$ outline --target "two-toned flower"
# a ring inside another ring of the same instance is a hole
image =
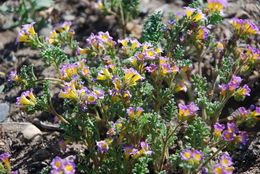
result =
[[[197,165],[204,159],[204,154],[200,151],[198,150],[184,149],[180,154],[182,160]]]
[[[71,160],[67,159],[63,159],[60,157],[57,156],[51,161],[51,165],[52,169],[50,173],[53,174],[57,174],[55,173],[60,174],[62,173],[67,174],[75,174],[76,172],[76,168],[75,163]]]
[[[184,10],[185,8],[186,17],[190,19],[194,22],[199,22],[205,20],[206,18],[205,13],[204,15],[200,9],[197,9],[189,7],[185,7]]]
[[[129,107],[127,110],[127,115],[129,116],[130,120],[132,120],[136,117],[140,117],[144,110],[142,110],[144,109],[140,107],[134,108],[136,107]]]
[[[209,12],[213,13],[211,12],[222,12],[224,8],[225,8],[229,5],[228,4],[227,0],[208,0],[206,6],[209,11]]]
[[[33,41],[37,35],[36,33],[33,25],[35,24],[33,23],[29,24],[22,25],[22,27],[19,32],[18,35],[17,39],[16,40],[17,44],[18,42],[23,43],[29,43]]]
[[[105,140],[100,140],[102,141],[97,141],[96,144],[99,152],[102,153],[106,153],[109,149],[109,143]]]
[[[254,24],[254,23],[249,20],[243,19],[233,19],[231,22],[232,25],[234,29],[238,35],[246,36],[255,35],[259,34],[259,30],[258,26]]]
[[[181,120],[186,120],[194,116],[199,109],[197,105],[193,102],[191,102],[191,103],[187,105],[180,103],[178,105],[179,109],[178,118]]]
[[[130,68],[128,69],[123,69],[124,73],[124,81],[125,85],[129,87],[134,86],[135,86],[137,81],[145,79],[135,70],[136,69]]]
[[[219,163],[215,164],[212,168],[212,170],[213,174],[232,174],[234,170],[232,159],[228,153],[224,153],[220,156],[219,161]]]
[[[37,100],[33,93],[33,89],[30,89],[30,90],[23,92],[20,97],[17,97],[16,102],[17,105],[22,107],[35,106],[37,102]]]

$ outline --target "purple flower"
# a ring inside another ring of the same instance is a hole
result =
[[[205,27],[203,25],[198,31],[196,37],[196,39],[201,40],[206,40],[208,37],[209,30]]]
[[[4,162],[4,163],[9,161],[9,159],[11,155],[10,153],[6,152],[4,154],[3,152],[0,156],[0,160]]]
[[[102,153],[104,153],[108,151],[109,147],[108,143],[106,141],[102,140],[101,141],[97,141],[96,143],[99,151]]]
[[[65,162],[64,160],[63,167],[64,174],[75,174],[76,170],[75,169],[75,163],[71,161],[67,160]]]
[[[186,150],[183,150],[180,154],[182,160],[186,161],[190,160],[193,156],[193,152],[189,149],[184,149]]]
[[[195,103],[193,102],[189,103],[191,104],[185,105],[181,103],[178,104],[179,110],[179,117],[182,119],[186,119],[187,117],[195,115],[196,111],[200,110],[199,109]]]
[[[248,85],[245,84],[241,89],[240,93],[241,93],[242,96],[250,96],[251,89],[250,89]]]
[[[225,125],[218,123],[217,122],[214,126],[214,134],[219,137],[220,137],[222,132],[225,128]]]
[[[212,172],[215,174],[226,174],[224,168],[221,164],[215,164],[213,167]]]
[[[15,82],[19,80],[19,76],[17,75],[17,71],[11,71],[8,76],[8,82],[13,82],[14,81]]]
[[[33,93],[33,89],[29,89],[31,90],[26,91],[21,94],[21,96],[16,98],[16,104],[20,106],[35,106],[37,102],[37,101]]]
[[[89,104],[96,104],[97,100],[97,95],[93,92],[92,92],[86,95],[86,103]]]
[[[51,164],[52,168],[56,170],[60,170],[63,169],[63,159],[58,156],[57,156],[52,160]]]
[[[226,84],[221,84],[220,86],[219,84],[220,94],[220,95],[224,96],[226,93],[228,89],[228,85]]]
[[[241,77],[233,75],[231,80],[228,84],[229,90],[232,91],[233,91],[238,88],[240,84],[242,81]]]
[[[233,19],[231,22],[231,23],[238,35],[254,35],[259,34],[259,30],[258,26],[257,26],[252,22],[248,20],[240,19]]]
[[[234,133],[232,132],[227,131],[229,130],[225,130],[222,135],[222,137],[225,141],[229,142],[234,140]]]
[[[151,150],[149,144],[143,141],[140,143],[140,145],[142,149],[141,148],[141,153],[146,155],[150,155],[154,152],[152,151]]]
[[[194,150],[192,155],[193,161],[197,164],[203,160],[204,159],[204,155],[201,151],[197,150]]]
[[[233,122],[229,123],[227,123],[227,130],[231,133],[238,133],[238,129],[237,125]]]
[[[241,144],[245,145],[248,139],[248,137],[246,131],[242,131],[239,133],[240,134],[236,136],[236,140],[240,143],[243,143]]]
[[[152,64],[150,65],[145,68],[147,71],[147,72],[152,73],[152,74],[156,72],[158,68],[157,66],[158,65]]]
[[[247,111],[245,107],[240,107],[234,111],[231,115],[233,118],[238,118],[239,117],[246,118],[250,113],[250,112],[248,109]]]
[[[232,159],[228,153],[223,153],[220,158],[220,164],[225,167],[229,167],[233,165]]]
[[[65,31],[68,32],[70,28],[72,23],[70,21],[67,21],[63,22],[64,23],[58,25],[58,26],[55,27],[55,29],[57,32],[61,32]]]

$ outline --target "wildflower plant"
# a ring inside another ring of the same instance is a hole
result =
[[[62,166],[66,173],[78,171],[84,173],[139,173],[181,171],[185,173],[207,172],[216,174],[223,173],[232,173],[234,169],[230,151],[238,146],[247,144],[248,134],[239,127],[243,124],[253,127],[259,119],[260,114],[259,105],[248,109],[241,107],[225,117],[223,110],[229,100],[233,98],[238,101],[244,100],[250,93],[250,88],[246,83],[245,77],[251,73],[260,61],[259,50],[251,46],[243,47],[239,44],[246,38],[260,33],[253,23],[248,21],[232,23],[234,34],[229,42],[218,41],[211,31],[211,25],[215,25],[222,21],[222,14],[228,3],[224,0],[210,0],[203,6],[199,6],[197,2],[184,9],[185,13],[181,16],[174,16],[165,24],[159,14],[152,15],[146,22],[143,33],[142,41],[129,37],[114,40],[108,32],[92,33],[86,40],[86,45],[81,48],[73,38],[74,32],[71,28],[71,22],[66,22],[58,26],[51,32],[49,37],[44,38],[36,33],[32,24],[24,25],[19,33],[17,41],[39,50],[43,61],[47,66],[51,66],[57,71],[53,76],[44,78],[36,77],[32,67],[25,67],[18,71],[10,72],[9,81],[21,86],[25,90],[17,100],[17,104],[23,111],[32,112],[41,110],[49,113],[59,119],[64,130],[64,136],[66,143],[79,142],[86,146],[85,152],[79,155],[79,162],[76,167],[71,163],[66,163],[60,158],[55,158],[51,163],[54,172]],[[202,63],[205,59],[206,54],[210,54],[215,64],[210,75],[205,75]],[[49,89],[53,85],[59,88],[58,101],[55,108],[53,101],[54,96]],[[38,86],[42,91],[34,91]],[[56,112],[57,107],[62,108]],[[69,48],[70,52],[64,50]]]

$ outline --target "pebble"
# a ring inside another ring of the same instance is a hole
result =
[[[32,139],[37,137],[39,138],[42,133],[37,127],[30,123],[21,131],[21,132],[23,136],[26,140],[32,140]]]
[[[9,104],[5,103],[0,103],[0,122],[3,122],[7,117],[9,113]]]

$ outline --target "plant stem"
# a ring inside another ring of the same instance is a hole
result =
[[[51,99],[51,97],[49,97],[49,112],[53,114],[58,117],[59,120],[66,124],[69,124],[69,122],[61,115],[57,113],[53,106]]]
[[[170,134],[169,135],[167,130],[167,135],[165,141],[162,137],[163,144],[162,157],[160,164],[159,170],[160,172],[163,168],[163,164],[165,160],[166,156],[165,154],[166,154],[168,140],[172,137],[170,136],[174,136],[173,135],[176,131],[179,126],[180,126],[179,122]]]

